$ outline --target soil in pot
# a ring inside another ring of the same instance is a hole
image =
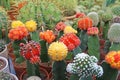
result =
[[[6,65],[5,61],[1,59],[0,60],[0,70],[2,70]]]
[[[49,74],[48,73],[45,69],[41,68],[40,67],[41,78],[40,76],[41,80],[51,80],[49,78]],[[20,80],[25,80],[29,77],[26,76],[28,76],[26,71],[24,71],[20,76]]]

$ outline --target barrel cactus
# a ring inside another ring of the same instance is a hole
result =
[[[116,15],[120,16],[120,6],[118,5],[116,5],[112,7],[112,13]]]
[[[113,16],[111,12],[104,12],[106,13],[102,14],[102,20],[105,22],[112,20]]]
[[[120,17],[118,16],[114,18],[113,18],[111,22],[112,23],[120,23]]]
[[[108,32],[108,39],[112,42],[120,42],[120,24],[119,23],[116,23],[112,24]]]
[[[99,17],[97,13],[95,12],[90,12],[90,14],[89,12],[87,16],[91,18],[93,21],[93,26],[97,26],[99,22]]]

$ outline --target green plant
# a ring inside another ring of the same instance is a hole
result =
[[[87,16],[91,18],[93,21],[93,26],[97,26],[99,22],[99,17],[97,13],[95,12],[90,12],[90,14],[89,12]]]
[[[4,45],[1,41],[0,44],[0,52],[2,52],[5,48],[5,43]]]
[[[14,77],[9,74],[10,73],[0,72],[0,79],[3,80],[14,80]]]
[[[112,9],[112,13],[115,15],[119,16],[120,14],[120,6],[118,5],[116,5],[111,8]]]
[[[8,37],[7,39],[8,29],[8,20],[6,10],[5,12],[4,8],[0,7],[0,32],[1,36],[0,34],[0,39],[4,39],[5,38],[6,43],[7,41]],[[4,34],[6,35],[3,35],[3,28],[5,30]]]
[[[2,6],[7,10],[11,9],[10,8],[10,0],[3,0],[5,1],[0,0],[0,6]]]

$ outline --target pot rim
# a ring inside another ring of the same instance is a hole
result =
[[[18,77],[14,74],[10,73],[10,75],[14,77],[16,79],[14,80],[18,80]]]
[[[8,67],[8,60],[5,58],[1,56],[0,55],[0,59],[6,62],[4,63],[6,64],[5,67],[0,70],[0,72],[1,72]]]
[[[0,53],[1,54],[2,54],[7,50],[7,46],[5,44],[5,49],[1,52]]]

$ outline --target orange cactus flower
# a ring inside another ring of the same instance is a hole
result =
[[[97,27],[90,27],[92,28],[88,28],[87,33],[89,35],[96,35],[100,32],[99,31]]]
[[[17,27],[19,28],[12,29],[9,31],[8,36],[11,40],[21,40],[28,35],[28,32],[26,28],[24,27]]]
[[[80,45],[80,39],[73,33],[68,33],[70,34],[66,34],[61,37],[59,41],[64,43],[68,48],[69,52],[70,51],[74,49],[78,46]]]
[[[93,22],[92,19],[89,18],[89,17],[85,17],[81,19],[78,21],[78,28],[80,28],[82,30],[87,30],[87,29],[92,27],[93,26]]]
[[[55,40],[55,35],[52,30],[48,30],[44,32],[40,32],[39,37],[40,35],[40,38],[44,40],[49,43],[50,43]]]
[[[120,51],[110,51],[106,56],[105,58],[106,62],[110,64],[112,68],[116,68],[116,69],[120,70]]]

